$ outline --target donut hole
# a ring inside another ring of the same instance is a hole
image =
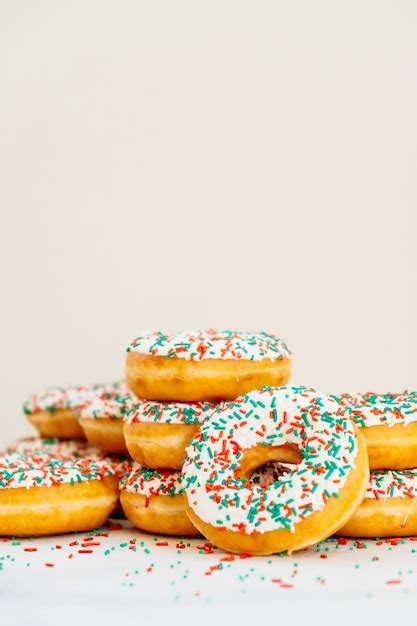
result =
[[[236,472],[236,477],[250,482],[253,486],[260,485],[259,479],[262,478],[263,484],[269,475],[269,482],[274,482],[286,474],[294,470],[303,459],[303,455],[297,446],[293,444],[285,444],[281,446],[274,446],[268,447],[263,445],[259,445],[246,450]]]
[[[260,487],[264,489],[273,483],[279,481],[293,470],[293,464],[285,463],[281,463],[277,461],[270,461],[253,471],[253,472],[248,479],[251,487]]]

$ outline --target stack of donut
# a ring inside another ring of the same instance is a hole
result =
[[[186,500],[182,470],[188,448],[204,423],[209,422],[222,411],[226,403],[247,392],[267,384],[278,386],[288,383],[291,368],[290,353],[284,342],[276,336],[263,332],[259,334],[211,330],[173,334],[146,333],[133,340],[128,348],[126,363],[126,380],[131,391],[139,400],[125,415],[124,435],[128,451],[135,462],[130,471],[121,481],[121,504],[129,520],[139,528],[153,532],[195,536],[199,531],[186,512]]]
[[[371,392],[360,394],[344,394],[334,397],[363,434],[367,448],[371,472],[370,479],[364,500],[357,512],[339,532],[346,536],[373,537],[393,536],[398,537],[417,534],[417,392],[378,394]]]
[[[104,523],[120,503],[128,520],[142,531],[183,536],[201,535],[225,551],[263,555],[301,549],[335,534],[358,537],[402,536],[417,534],[417,402],[417,392],[328,395],[304,386],[289,386],[291,355],[284,341],[273,334],[210,330],[178,333],[144,333],[132,341],[127,350],[125,380],[114,383],[50,388],[27,399],[23,410],[41,437],[24,439],[10,445],[0,457],[0,535],[38,535],[90,530]]]

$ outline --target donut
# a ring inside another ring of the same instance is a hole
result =
[[[110,453],[127,454],[127,450],[123,432],[123,417],[136,401],[131,394],[126,391],[125,393],[106,391],[85,404],[80,411],[80,424],[88,441],[99,449]]]
[[[151,470],[134,464],[131,469],[120,481],[120,499],[123,510],[126,516],[132,524],[140,529],[157,534],[161,534],[194,536],[199,534],[198,530],[193,526],[185,512],[184,490],[183,489],[181,472],[168,470]]]
[[[0,457],[0,535],[6,536],[15,535],[21,536],[42,535],[91,530],[103,524],[118,502],[118,479],[113,464],[106,460],[89,456],[70,459],[66,456],[50,455],[40,451],[29,454],[14,452]]]
[[[417,469],[411,470],[394,471],[382,470],[371,473],[369,482],[364,501],[351,519],[337,533],[342,536],[355,537],[394,537],[413,536],[417,534]]]
[[[202,422],[213,414],[219,406],[217,403],[203,402],[187,403],[175,402],[165,403],[150,401],[146,401],[133,406],[125,415],[124,435],[128,451],[131,457],[142,466],[152,468],[181,469],[185,456],[185,451]]]
[[[126,367],[126,377],[129,387],[139,398],[163,401],[213,401],[233,399],[249,391],[267,384],[277,386],[286,384],[289,380],[291,367],[290,352],[284,341],[276,336],[265,332],[255,333],[211,329],[207,331],[196,331],[167,334],[161,332],[145,333],[133,340],[127,350]]]
[[[339,396],[332,396],[338,401],[362,432],[367,446],[370,466],[371,470],[389,469],[394,470],[408,469],[417,467],[417,392],[413,391],[409,392],[405,391],[401,393],[392,393],[378,394],[371,392],[352,394],[345,393]]]
[[[301,549],[328,537],[344,525],[361,504],[369,478],[369,468],[364,440],[351,421],[346,419],[342,409],[335,400],[317,391],[301,387],[265,388],[251,392],[226,405],[220,412],[204,422],[188,449],[183,471],[187,513],[192,523],[210,542],[229,552],[261,555]],[[251,484],[248,478],[253,470],[272,460],[293,464],[284,476],[264,486]]]
[[[70,439],[81,439],[85,438],[83,430],[79,423],[79,414],[82,406],[112,385],[81,385],[83,386],[50,387],[38,393],[32,394],[23,405],[23,410],[29,421],[38,431],[41,436],[49,438]]]

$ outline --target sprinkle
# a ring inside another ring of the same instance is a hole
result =
[[[153,356],[173,357],[196,361],[207,359],[257,360],[268,359],[275,360],[290,356],[290,351],[282,339],[275,335],[264,332],[255,333],[210,329],[206,331],[194,331],[172,334],[165,334],[161,332],[144,333],[133,340],[127,350]]]
[[[50,487],[62,484],[68,484],[72,485],[95,480],[101,480],[106,477],[116,475],[116,465],[109,459],[102,455],[87,456],[78,458],[67,454],[61,454],[57,451],[51,453],[41,449],[25,454],[16,452],[8,453],[0,457],[0,489],[44,487]]]
[[[417,469],[412,470],[406,470],[398,471],[382,470],[371,472],[370,479],[364,499],[371,499],[384,500],[392,498],[414,498],[417,494]]]
[[[23,406],[23,410],[26,415],[30,415],[39,411],[47,411],[52,414],[61,409],[79,409],[87,402],[91,401],[96,395],[101,393],[106,390],[110,391],[117,390],[124,387],[124,381],[111,384],[103,384],[85,385],[56,386],[50,387],[38,393],[32,394],[25,402]]]
[[[372,392],[352,394],[344,393],[338,396],[333,396],[353,419],[356,425],[360,427],[370,427],[384,424],[391,427],[397,424],[402,424],[406,427],[409,423],[417,421],[417,391],[406,391],[399,393],[391,393],[379,394]]]
[[[130,470],[121,479],[119,485],[120,490],[124,490],[130,493],[143,495],[149,498],[153,496],[172,496],[179,495],[184,493],[183,478],[180,471],[172,470],[152,470],[133,463]]]
[[[90,401],[85,402],[82,406],[80,413],[81,420],[86,419],[107,419],[113,420],[122,419],[131,408],[139,402],[126,385],[115,390],[104,389],[100,394],[96,394]]]

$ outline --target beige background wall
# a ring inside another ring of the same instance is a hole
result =
[[[48,384],[112,379],[122,374],[125,346],[142,329],[220,326],[278,331],[294,351],[294,380],[330,391],[353,389],[397,390],[416,386],[417,68],[417,4],[413,1],[337,2],[136,0],[2,1],[0,5],[0,92],[1,322],[2,442],[27,431],[19,407],[28,392]]]

